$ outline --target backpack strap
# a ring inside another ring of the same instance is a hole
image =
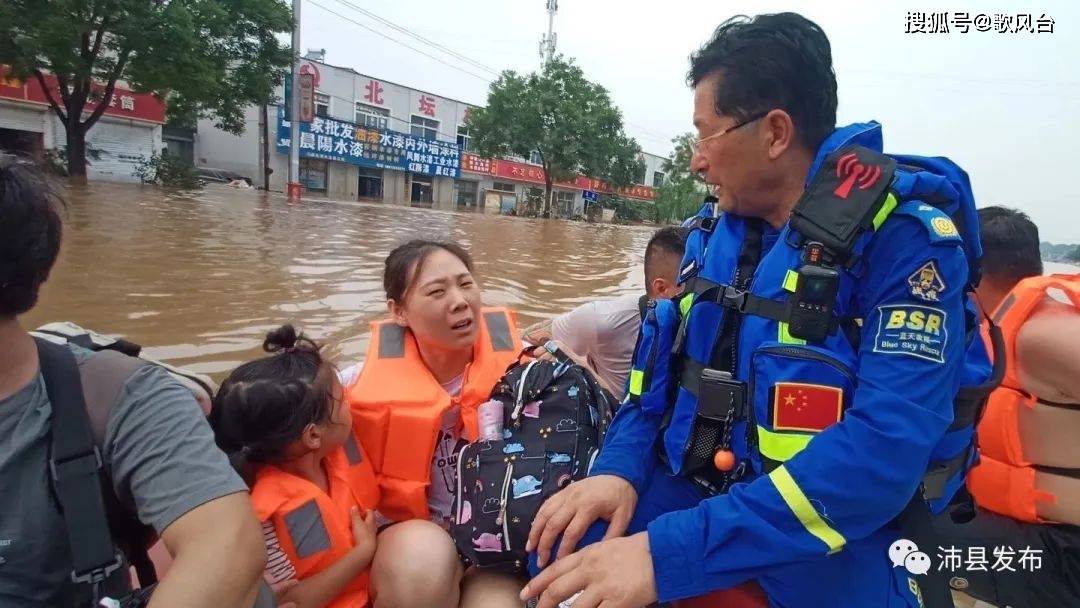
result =
[[[79,370],[86,408],[95,445],[103,445],[110,413],[116,405],[127,382],[136,371],[152,363],[110,349],[96,352],[85,361]],[[157,576],[148,549],[156,537],[153,529],[140,521],[135,510],[121,501],[115,494],[109,472],[105,470],[102,477],[106,484],[103,491],[107,520],[114,540],[135,569],[141,587],[145,588],[157,582]]]
[[[103,350],[92,354],[79,368],[82,390],[95,444],[100,446],[104,441],[109,414],[119,399],[125,384],[136,371],[149,363],[114,350]]]
[[[803,243],[820,243],[826,254],[824,262],[839,264],[849,263],[857,241],[864,232],[876,229],[883,219],[878,214],[888,214],[898,201],[894,198],[890,203],[889,191],[898,163],[890,157],[862,146],[846,146],[829,154],[792,212],[790,222],[791,230],[802,238]]]
[[[52,408],[51,440],[49,466],[50,478],[59,504],[70,546],[73,566],[72,582],[89,584],[92,590],[94,606],[101,599],[106,583],[120,582],[126,577],[122,557],[113,544],[107,521],[102,488],[103,473],[101,456],[93,437],[90,420],[81,387],[78,365],[74,356],[67,347],[54,344],[42,339],[36,339],[40,366]]]

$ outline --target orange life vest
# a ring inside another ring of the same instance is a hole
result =
[[[378,504],[378,486],[370,463],[353,433],[345,445],[324,460],[330,490],[328,495],[312,482],[270,465],[263,465],[257,472],[251,495],[256,514],[261,522],[271,522],[277,533],[281,548],[295,568],[297,577],[302,580],[323,571],[350,551],[355,545],[351,524],[350,508],[358,506],[362,513]],[[365,608],[368,600],[368,573],[364,572],[349,583],[341,593],[329,604],[327,608]]]
[[[1006,348],[1006,369],[1001,385],[991,393],[982,419],[977,427],[980,462],[969,474],[968,487],[979,506],[1022,521],[1033,522],[1055,521],[1078,524],[1076,510],[1057,501],[1057,494],[1080,492],[1080,480],[1070,475],[1060,475],[1041,467],[1080,471],[1080,451],[1073,430],[1080,428],[1080,405],[1052,404],[1024,391],[1018,378],[1016,359],[1016,338],[1021,327],[1040,303],[1046,301],[1048,289],[1060,289],[1074,306],[1080,309],[1080,275],[1058,275],[1028,277],[1017,284],[995,311],[993,321],[1001,328]],[[989,328],[984,324],[984,338]]]
[[[378,509],[381,514],[396,521],[428,517],[427,488],[430,483],[432,460],[444,412],[454,405],[460,405],[464,437],[471,442],[478,437],[477,405],[487,400],[495,384],[522,350],[514,313],[505,309],[485,308],[482,312],[472,361],[466,370],[461,394],[452,400],[421,359],[414,336],[406,329],[389,320],[372,323],[370,342],[362,370],[347,392],[359,437],[366,451],[371,457],[381,491],[381,498]]]

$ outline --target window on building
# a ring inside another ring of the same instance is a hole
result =
[[[457,143],[462,153],[468,150],[470,137],[469,134],[469,127],[465,125],[459,125],[457,128]]]
[[[432,204],[433,200],[433,180],[431,176],[415,174],[411,174],[411,202],[419,206],[427,206]]]
[[[324,117],[329,117],[330,113],[330,107],[331,99],[329,95],[317,92],[315,94],[315,112],[317,116]]]
[[[564,217],[568,217],[572,216],[574,209],[574,204],[576,196],[576,192],[564,191],[556,191],[554,194],[554,210],[556,214]]]
[[[659,187],[663,185],[665,177],[665,173],[658,171],[654,171],[653,176],[653,180],[652,187]]]
[[[379,169],[359,167],[358,198],[367,199],[383,199],[383,170]]]
[[[531,187],[526,189],[525,195],[526,199],[531,202],[542,203],[544,199],[545,192],[543,188]]]
[[[360,127],[384,130],[388,129],[388,123],[390,115],[389,109],[373,106],[359,102],[356,102],[355,121]]]
[[[647,166],[642,165],[640,172],[636,175],[634,183],[640,185],[646,185],[646,180]]]
[[[321,192],[325,193],[327,189],[327,161],[323,160],[307,158],[301,158],[299,167],[300,173],[300,180],[306,190],[314,192]]]
[[[439,126],[439,121],[414,115],[411,118],[411,135],[428,139],[433,140],[437,139],[437,134]]]
[[[502,192],[515,193],[515,187],[513,183],[505,182],[493,182],[492,190]]]
[[[533,151],[530,155],[528,161],[533,164],[542,165],[542,161],[540,153],[537,151]]]
[[[455,196],[455,204],[460,207],[467,208],[471,210],[475,209],[477,205],[478,182],[466,180],[455,180],[454,186]]]

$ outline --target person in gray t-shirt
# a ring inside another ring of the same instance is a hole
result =
[[[260,530],[244,485],[216,445],[194,395],[158,367],[144,365],[129,378],[109,414],[105,435],[99,448],[116,496],[159,534],[174,561],[153,594],[152,607],[251,606],[266,556]],[[39,368],[37,346],[16,318],[32,307],[58,253],[61,231],[60,202],[37,171],[25,163],[0,156],[0,606],[40,607],[85,606],[86,598],[76,598],[70,580],[72,566],[67,534],[50,484],[48,465],[52,409]],[[71,346],[80,365],[93,355],[89,351]]]
[[[549,340],[555,340],[573,357],[583,359],[602,385],[620,400],[624,397],[633,354],[641,324],[639,295],[628,295],[617,298],[588,302],[551,320],[534,325],[523,331],[523,340],[537,345]],[[677,285],[677,275],[684,252],[687,230],[666,226],[658,230],[649,241],[644,258],[646,297],[650,299],[670,298],[679,294],[682,288]]]

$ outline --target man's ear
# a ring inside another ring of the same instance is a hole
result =
[[[790,148],[795,144],[796,134],[793,120],[785,110],[773,109],[761,120],[768,139],[768,155],[771,160],[779,158]]]

